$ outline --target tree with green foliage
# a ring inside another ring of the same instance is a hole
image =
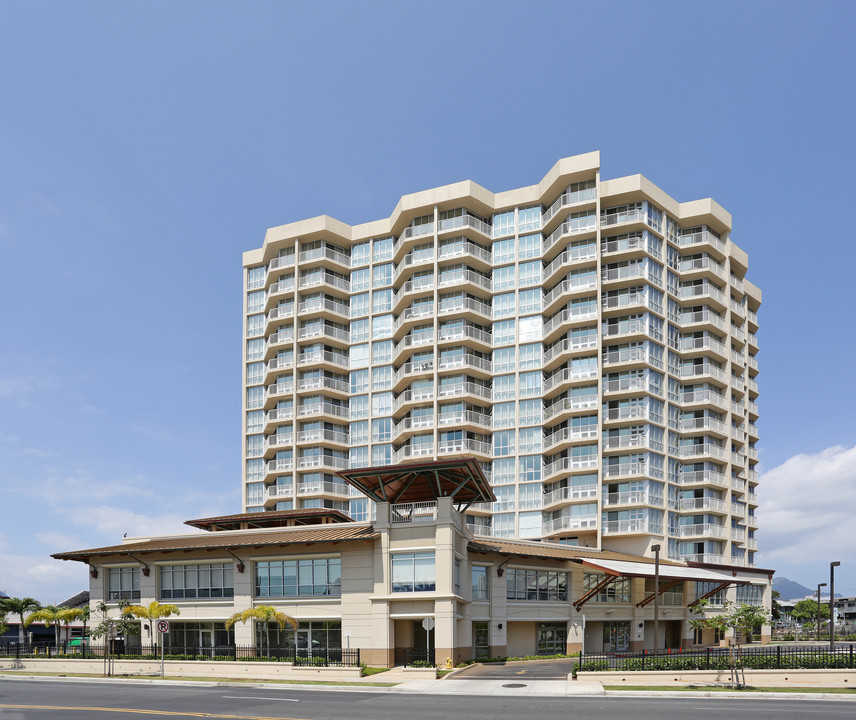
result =
[[[815,599],[808,598],[797,602],[790,614],[792,618],[802,623],[816,623],[818,619],[818,610],[822,621],[829,618],[829,608],[827,603],[821,603],[819,607]]]
[[[152,643],[152,626],[156,620],[169,617],[173,615],[180,615],[180,611],[177,605],[171,604],[162,604],[157,601],[152,601],[148,606],[132,605],[126,608],[127,614],[149,621],[148,628],[149,642]]]
[[[731,674],[731,681],[737,687],[745,687],[745,676],[742,659],[741,644],[741,638],[749,637],[762,626],[770,622],[770,617],[764,608],[746,604],[736,605],[730,602],[726,603],[722,612],[704,616],[708,601],[701,601],[692,609],[693,613],[700,616],[689,621],[690,626],[696,630],[714,629],[724,636],[727,631],[732,631],[733,637],[729,642]]]
[[[101,619],[99,623],[91,629],[91,637],[96,638],[104,637],[106,641],[104,656],[104,673],[106,677],[112,675],[114,642],[118,635],[125,637],[138,633],[140,629],[138,621],[128,611],[130,604],[126,601],[120,602],[118,606],[120,613],[119,617],[110,616],[110,607],[104,602],[100,600],[95,609],[100,613]]]
[[[58,647],[60,643],[59,636],[59,631],[62,620],[60,614],[63,609],[52,605],[48,605],[30,614],[23,624],[28,627],[34,622],[38,622],[42,624],[47,628],[53,626],[55,633],[55,643]]]
[[[36,600],[29,597],[21,598],[15,597],[11,597],[0,600],[0,607],[8,613],[14,615],[18,615],[20,620],[19,627],[19,641],[22,645],[25,641],[24,626],[25,614],[40,610],[41,604]]]
[[[278,611],[272,606],[259,605],[234,614],[226,621],[225,626],[227,630],[232,628],[236,622],[240,622],[245,623],[250,620],[263,625],[265,642],[268,654],[270,653],[269,622],[276,622],[280,630],[284,630],[286,625],[289,625],[296,630],[298,626],[297,621],[292,617]]]
[[[9,628],[7,621],[7,612],[0,607],[0,637],[7,632]]]

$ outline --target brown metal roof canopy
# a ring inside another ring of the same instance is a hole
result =
[[[338,475],[376,502],[398,503],[427,502],[443,497],[450,497],[459,511],[463,512],[474,502],[495,502],[496,498],[476,459],[465,459],[396,465],[341,471]]]
[[[270,511],[259,513],[244,513],[184,521],[186,525],[210,531],[216,531],[259,528],[287,527],[334,523],[354,522],[352,518],[337,510],[321,508],[277,511]]]

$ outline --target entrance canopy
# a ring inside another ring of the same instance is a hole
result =
[[[458,459],[460,460],[406,464],[349,470],[338,472],[340,477],[376,502],[399,503],[429,502],[444,497],[450,497],[459,510],[465,509],[475,502],[495,502],[496,498],[476,459]]]
[[[657,572],[653,563],[643,563],[630,561],[599,559],[582,559],[581,564],[599,570],[605,574],[604,579],[573,603],[578,610],[595,595],[610,584],[620,579],[639,578],[659,578],[660,582],[659,588],[638,603],[637,607],[643,607],[651,602],[657,594],[661,594],[683,581],[707,582],[712,584],[712,589],[689,605],[695,605],[702,599],[709,597],[732,584],[746,584],[748,581],[735,577],[736,573],[665,563],[660,563]]]

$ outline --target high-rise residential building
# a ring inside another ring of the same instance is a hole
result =
[[[534,539],[645,554],[657,543],[670,558],[716,564],[753,565],[757,542],[757,339],[760,290],[745,279],[749,259],[731,240],[731,215],[711,199],[678,202],[640,175],[603,180],[597,152],[560,160],[538,184],[495,194],[470,181],[403,196],[388,218],[352,226],[325,215],[269,229],[261,248],[244,253],[243,500],[245,512],[313,508],[339,509],[362,521],[372,516],[370,501],[335,475],[342,469],[461,457],[479,459],[498,501],[468,508],[467,520],[474,535]]]

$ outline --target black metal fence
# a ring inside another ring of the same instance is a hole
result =
[[[249,646],[211,646],[205,647],[192,645],[188,646],[170,646],[164,648],[164,660],[199,661],[290,662],[297,666],[328,667],[358,667],[360,663],[360,649],[314,648],[311,652],[291,646],[260,648]],[[0,658],[26,658],[101,659],[109,652],[106,645],[37,643],[9,643],[0,645]],[[161,660],[161,648],[157,645],[133,646],[129,647],[119,644],[108,653],[114,660]]]
[[[775,646],[730,648],[709,648],[700,650],[629,653],[581,653],[576,671],[619,671],[730,670],[732,663],[732,651],[737,657],[737,664],[747,669],[856,669],[856,655],[853,644],[846,646],[838,645],[834,651],[830,651],[828,646]]]
[[[434,650],[426,647],[419,648],[404,648],[404,665],[410,667],[425,667],[427,668],[436,666]]]

